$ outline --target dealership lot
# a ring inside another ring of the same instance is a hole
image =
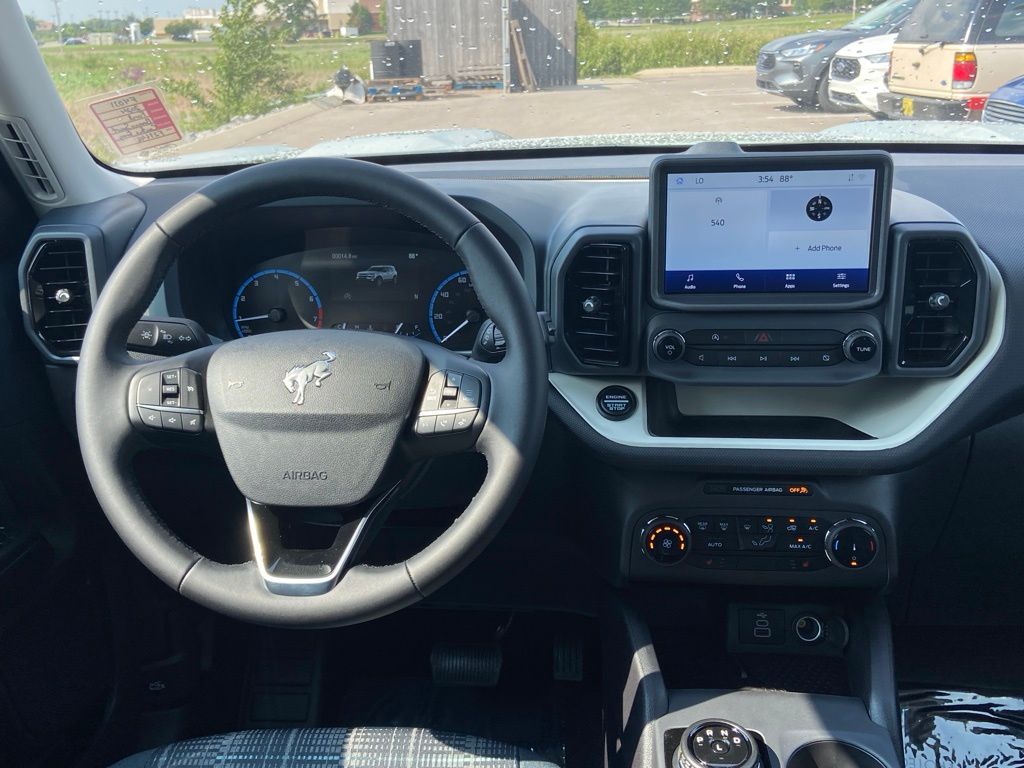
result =
[[[757,91],[752,67],[709,67],[692,69],[649,70],[633,77],[584,81],[574,88],[506,95],[490,90],[462,92],[422,101],[344,105],[333,99],[319,99],[225,128],[180,147],[181,152],[195,152],[244,146],[285,145],[306,148],[322,141],[369,134],[451,128],[491,129],[516,138],[574,135],[684,131],[761,132],[796,131],[811,132],[854,120],[871,120],[867,114],[831,114],[802,109],[786,99]]]

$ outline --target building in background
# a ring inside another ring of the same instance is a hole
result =
[[[351,11],[354,4],[353,0],[316,0],[318,16],[325,21],[326,28],[332,37],[338,36],[345,37],[358,35],[358,31],[349,25]],[[373,19],[375,29],[380,27],[380,3],[387,1],[385,0],[365,0],[361,3],[370,13]]]
[[[478,0],[387,0],[387,31],[389,40],[420,40],[424,77],[448,77],[457,82],[475,79],[502,78],[507,63],[514,79],[517,68],[508,60],[515,55],[506,35],[510,19],[519,26],[524,51],[538,88],[576,85],[576,0],[493,0],[483,4]]]

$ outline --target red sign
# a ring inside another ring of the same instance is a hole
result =
[[[181,141],[182,135],[170,115],[159,94],[154,88],[146,88],[137,91],[100,100],[90,104],[90,108],[119,152],[123,154],[131,154]]]

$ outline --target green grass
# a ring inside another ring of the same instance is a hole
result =
[[[659,25],[602,28],[582,38],[578,47],[578,71],[581,78],[631,75],[646,69],[719,65],[753,65],[760,48],[775,38],[814,29],[835,28],[849,21],[849,14],[789,17],[773,19],[751,19],[724,21],[708,21],[695,24],[673,26]]]
[[[216,127],[220,122],[205,105],[212,101],[213,79],[209,67],[216,51],[212,43],[195,44],[170,42],[159,45],[133,46],[49,46],[39,49],[85,143],[104,160],[113,160],[113,150],[87,105],[97,97],[151,84],[161,88],[172,113],[185,134]],[[716,65],[753,65],[759,48],[776,37],[819,28],[838,27],[850,19],[847,13],[838,15],[701,22],[689,25],[641,25],[597,29],[581,36],[578,47],[579,78],[628,76],[644,69]],[[364,78],[369,76],[369,39],[321,39],[280,46],[288,80],[288,97],[279,104],[295,103],[330,89],[333,75],[343,64]]]
[[[216,121],[203,104],[212,98],[212,75],[208,66],[215,54],[214,44],[168,43],[148,46],[83,46],[42,48],[41,53],[61,96],[86,144],[103,159],[109,160],[112,156],[102,130],[89,111],[88,104],[102,94],[111,94],[148,84],[160,87],[172,113],[185,133],[216,127]],[[369,45],[365,38],[357,41],[341,39],[306,41],[281,47],[291,93],[290,103],[300,101],[313,94],[324,92],[331,87],[333,75],[343,64],[364,78],[369,76]]]

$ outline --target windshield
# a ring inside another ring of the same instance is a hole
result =
[[[232,166],[292,156],[383,156],[525,149],[650,146],[683,148],[701,140],[733,140],[745,145],[797,144],[994,143],[1024,146],[1024,110],[999,110],[999,120],[985,111],[988,96],[1024,72],[1024,5],[1018,0],[894,0],[873,6],[857,0],[301,0],[233,0],[201,7],[179,0],[127,8],[97,0],[19,0],[42,57],[84,143],[99,160],[116,167],[147,173],[191,167]],[[972,19],[998,18],[999,24],[971,39]],[[921,48],[928,41],[958,42],[959,47]],[[890,34],[906,23],[899,41]]]
[[[887,32],[908,17],[917,4],[917,0],[890,0],[868,11],[844,26],[844,29],[860,31],[872,31]]]

